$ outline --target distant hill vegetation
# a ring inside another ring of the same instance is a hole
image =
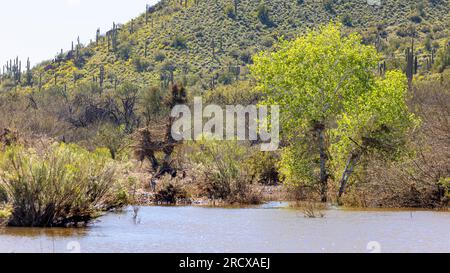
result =
[[[147,85],[167,87],[174,80],[181,81],[187,86],[191,86],[198,90],[208,90],[220,84],[230,84],[237,80],[246,78],[248,73],[246,68],[255,53],[272,47],[280,37],[291,39],[309,29],[332,20],[342,22],[349,31],[358,31],[363,35],[365,43],[372,44],[385,53],[389,66],[405,68],[405,49],[411,46],[411,36],[415,39],[415,52],[419,59],[419,66],[430,68],[438,49],[445,46],[448,41],[450,4],[448,0],[384,0],[378,1],[356,0],[277,0],[265,1],[243,0],[218,0],[214,1],[198,0],[164,0],[153,6],[147,6],[141,15],[124,24],[112,23],[109,30],[97,30],[97,38],[86,46],[74,40],[68,51],[61,50],[53,60],[45,61],[33,68],[14,60],[3,66],[2,86],[13,86],[34,87],[34,90],[48,89],[56,86],[70,88],[81,82],[94,82],[104,89],[114,89],[123,82],[133,82],[143,86]]]

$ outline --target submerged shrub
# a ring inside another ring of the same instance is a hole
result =
[[[14,226],[46,227],[61,226],[66,226],[70,224],[86,223],[97,216],[99,212],[116,206],[123,205],[123,200],[118,200],[115,193],[119,191],[115,176],[115,167],[107,150],[99,150],[95,152],[90,152],[75,145],[55,144],[40,152],[20,146],[10,146],[5,152],[0,154],[0,187],[5,190],[8,201],[12,205],[12,210],[8,225]]]

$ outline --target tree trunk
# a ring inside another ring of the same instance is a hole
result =
[[[328,178],[329,176],[327,170],[327,156],[325,142],[325,126],[321,124],[317,125],[318,138],[319,142],[320,164],[320,175],[321,197],[321,202],[327,203],[327,198]]]
[[[345,190],[345,188],[350,177],[353,172],[355,167],[359,160],[361,156],[361,152],[359,151],[355,151],[351,153],[351,155],[348,160],[344,171],[340,182],[340,187],[339,191],[338,198],[341,198]]]

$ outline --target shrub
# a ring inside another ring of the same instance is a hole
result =
[[[133,57],[133,62],[135,69],[135,71],[140,73],[145,72],[149,70],[151,70],[152,66],[151,63],[142,58],[138,56],[134,58]]]
[[[154,55],[154,60],[158,62],[160,62],[164,61],[166,57],[164,53],[160,51],[157,51]]]
[[[126,61],[127,60],[131,57],[132,49],[132,45],[128,43],[122,43],[124,44],[120,44],[118,50],[118,55],[121,59]]]
[[[448,198],[450,198],[450,178],[448,177],[446,178],[441,178],[439,182],[440,184],[443,188],[445,192],[445,196]]]
[[[171,46],[177,49],[183,49],[187,48],[187,45],[186,38],[178,34],[174,36],[172,42],[171,41]]]
[[[107,151],[100,150],[92,153],[75,145],[55,144],[40,152],[20,146],[9,147],[4,153],[0,154],[0,184],[5,190],[12,209],[9,225],[14,226],[44,227],[65,226],[72,224],[86,223],[97,216],[100,211],[109,209],[113,207],[123,205],[123,200],[118,200],[116,193],[120,191],[115,178],[115,166],[111,161]]]
[[[11,215],[11,208],[0,204],[0,227],[6,223]]]
[[[304,202],[297,202],[295,206],[299,207],[306,218],[321,218],[325,217],[325,215],[324,211],[326,208],[325,204],[315,202],[308,201]]]
[[[348,14],[344,16],[341,20],[342,24],[346,26],[351,27],[353,26],[353,22],[351,17]]]
[[[262,45],[268,48],[272,47],[274,43],[274,42],[273,38],[269,37],[264,37],[262,40]]]
[[[422,21],[422,19],[420,15],[418,14],[412,14],[409,18],[411,21],[417,24],[421,23]]]
[[[229,4],[230,5],[227,5],[225,9],[225,13],[229,18],[233,19],[237,18],[236,17],[235,11],[233,5]]]
[[[248,171],[256,182],[266,185],[276,185],[279,181],[279,173],[277,168],[278,160],[277,156],[273,153],[267,152],[256,151],[248,158],[247,163]]]
[[[324,0],[323,2],[323,6],[325,10],[326,11],[331,14],[334,14],[335,13],[334,6],[334,0]]]
[[[230,73],[224,73],[220,75],[218,79],[219,83],[226,85],[229,85],[233,83],[234,79],[234,75],[233,75]]]
[[[252,182],[252,178],[242,163],[249,154],[245,146],[236,141],[222,141],[208,140],[205,138],[190,145],[191,152],[187,154],[197,173],[194,175],[199,183],[199,191],[201,195],[214,200],[218,199],[228,203],[251,204],[256,204],[261,202],[261,194],[254,191],[251,186]]]
[[[155,195],[154,200],[157,204],[176,204],[180,202],[189,203],[188,193],[182,184],[176,179],[171,179],[172,177],[168,175],[165,175],[158,185],[157,192]]]
[[[257,15],[257,16],[261,23],[269,27],[273,25],[273,23],[269,15],[269,10],[266,6],[266,5],[262,3],[258,6]]]
[[[242,52],[241,50],[240,56],[240,60],[246,64],[250,64],[252,61],[252,52],[249,50],[243,50]]]
[[[437,54],[436,63],[435,61],[435,66],[440,74],[441,73],[449,66],[450,66],[450,45],[446,45],[445,47],[440,48]]]

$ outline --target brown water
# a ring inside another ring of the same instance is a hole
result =
[[[261,207],[234,209],[190,207],[140,207],[137,219],[133,219],[133,212],[131,208],[123,212],[107,214],[89,227],[82,229],[50,229],[6,228],[0,229],[0,252],[381,252],[450,252],[450,212],[416,211],[368,211],[328,210],[324,219],[309,219],[304,217],[301,211],[287,208],[273,203]]]

